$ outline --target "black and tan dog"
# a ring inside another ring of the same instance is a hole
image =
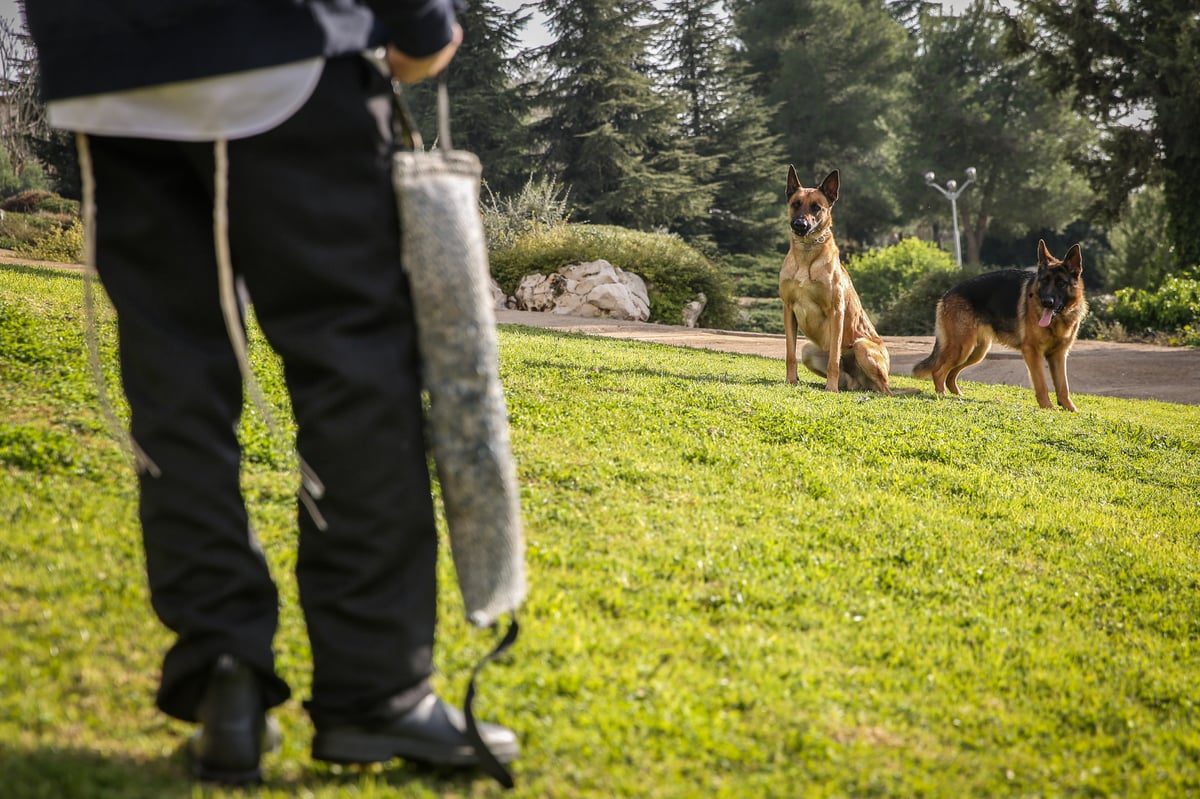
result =
[[[1007,269],[986,273],[964,281],[948,291],[938,303],[936,315],[936,338],[932,354],[913,367],[914,377],[932,377],[937,393],[962,395],[956,382],[960,371],[984,359],[994,339],[1022,353],[1038,403],[1042,408],[1052,408],[1042,360],[1047,362],[1059,406],[1069,411],[1077,410],[1070,397],[1065,361],[1087,311],[1083,282],[1080,245],[1073,245],[1061,262],[1049,253],[1044,241],[1039,241],[1037,269]]]
[[[882,339],[865,313],[833,238],[831,209],[839,194],[839,171],[832,171],[817,188],[803,188],[790,165],[787,176],[786,195],[789,209],[790,247],[780,272],[779,289],[783,305],[786,340],[786,380],[793,385],[798,381],[796,343],[798,329],[810,341],[804,345],[800,358],[808,369],[826,379],[826,391],[867,389],[891,395],[889,384],[890,357]]]

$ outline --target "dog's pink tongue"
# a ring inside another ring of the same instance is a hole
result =
[[[1039,326],[1044,328],[1050,325],[1055,312],[1051,309],[1044,309],[1043,313],[1038,322]]]

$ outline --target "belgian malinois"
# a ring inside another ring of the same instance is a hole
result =
[[[960,283],[946,293],[938,303],[936,314],[936,338],[932,354],[913,367],[914,377],[932,377],[937,393],[962,395],[956,379],[964,369],[984,359],[994,339],[1022,353],[1039,406],[1052,409],[1042,359],[1046,360],[1059,406],[1069,411],[1077,410],[1070,396],[1065,361],[1087,311],[1083,282],[1080,245],[1072,245],[1062,262],[1050,254],[1043,239],[1037,247],[1037,269],[1006,269],[985,273]]]
[[[833,236],[831,210],[839,194],[839,172],[835,168],[817,188],[805,188],[800,184],[794,166],[789,166],[786,189],[789,217],[790,247],[780,272],[779,289],[783,305],[786,340],[786,380],[792,384],[798,383],[796,345],[798,329],[808,340],[801,353],[801,360],[808,369],[826,378],[826,391],[865,389],[892,395],[889,385],[890,355],[866,314],[848,273],[843,265]]]

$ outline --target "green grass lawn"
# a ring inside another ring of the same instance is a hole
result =
[[[1079,414],[1039,410],[1026,388],[971,384],[967,400],[935,398],[924,380],[894,379],[924,393],[905,397],[824,393],[816,377],[788,387],[776,361],[504,326],[500,346],[527,531],[530,593],[513,653],[483,670],[478,712],[519,730],[523,746],[513,797],[1178,797],[1200,794],[1200,407],[1078,395]],[[21,267],[0,267],[0,795],[14,799],[213,797],[473,797],[505,795],[488,777],[452,776],[397,763],[384,771],[333,770],[309,760],[310,727],[300,705],[309,684],[308,651],[293,578],[295,464],[288,447],[247,410],[245,484],[255,525],[281,587],[280,667],[296,694],[278,713],[286,738],[283,751],[266,759],[266,786],[246,792],[195,788],[185,777],[178,747],[190,729],[151,708],[159,658],[169,639],[147,605],[131,467],[103,424],[86,360],[78,276]],[[470,666],[494,641],[464,621],[447,546],[443,553],[437,687],[460,702]],[[256,371],[283,419],[287,414],[276,362],[253,337]],[[111,391],[120,411],[111,313],[98,328]]]

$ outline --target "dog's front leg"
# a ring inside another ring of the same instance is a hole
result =
[[[845,299],[844,288],[839,281],[835,280],[831,293],[831,302],[828,317],[829,330],[828,343],[829,348],[828,355],[826,391],[837,392],[839,387],[845,312]]]
[[[786,377],[787,383],[795,385],[798,381],[798,375],[796,351],[797,337],[797,322],[792,307],[785,301],[784,307],[785,351]]]
[[[1057,402],[1062,408],[1073,413],[1076,409],[1069,395],[1069,388],[1066,370],[1066,358],[1067,354],[1065,350],[1059,349],[1047,355],[1046,360],[1055,389]]]
[[[1022,348],[1022,353],[1034,392],[1040,407],[1047,409],[1054,408],[1049,398],[1048,387],[1046,380],[1045,369],[1040,358],[1040,353],[1033,348],[1026,346]]]

